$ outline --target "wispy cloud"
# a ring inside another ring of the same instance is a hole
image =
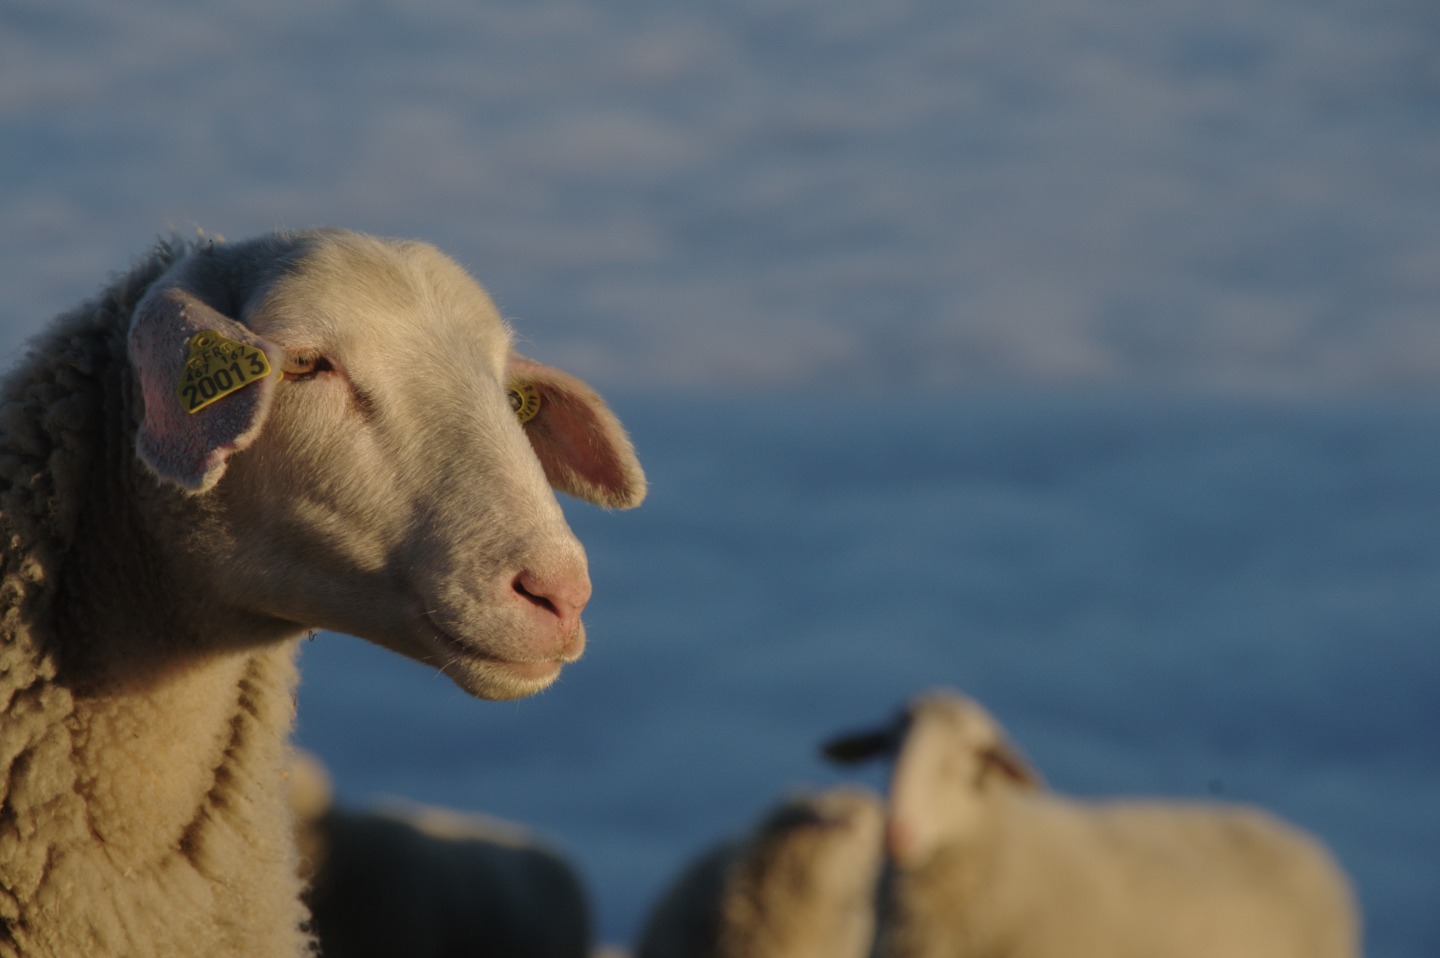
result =
[[[1428,386],[1440,373],[1440,171],[1440,75],[1433,66],[1440,20],[1414,4],[1192,3],[1161,8],[1134,1],[960,5],[928,0],[883,5],[806,0],[681,9],[672,5],[263,3],[218,12],[147,0],[120,8],[79,0],[65,5],[12,4],[0,16],[0,274],[4,347],[91,291],[166,228],[199,225],[231,236],[324,223],[432,239],[467,264],[536,340],[606,384],[958,388],[1090,385],[1319,394]]]

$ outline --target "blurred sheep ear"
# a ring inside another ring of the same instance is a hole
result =
[[[840,735],[825,742],[821,749],[824,757],[837,764],[856,764],[882,757],[893,757],[898,751],[901,740],[900,729],[894,725],[879,729],[859,731]]]
[[[991,770],[997,770],[1015,785],[1025,790],[1045,790],[1047,786],[1043,777],[1024,753],[1010,741],[1002,737],[996,744],[987,748],[980,754],[982,779]]]
[[[634,449],[620,422],[600,396],[582,380],[549,366],[512,354],[509,366],[511,395],[533,448],[553,488],[601,506],[624,509],[640,505],[647,493],[646,480]]]
[[[135,308],[128,339],[129,356],[139,382],[145,412],[137,434],[137,456],[159,477],[190,493],[202,493],[213,487],[223,474],[230,455],[249,446],[259,434],[274,394],[273,358],[268,344],[241,324],[221,314],[181,286],[169,285],[152,289]]]

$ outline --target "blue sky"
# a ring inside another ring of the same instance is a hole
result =
[[[762,0],[688,7],[656,2],[260,2],[230,5],[16,0],[0,11],[0,332],[0,348],[89,293],[169,228],[244,236],[271,228],[334,225],[434,240],[484,281],[539,354],[606,385],[853,390],[1111,387],[1295,396],[1427,390],[1440,367],[1440,15],[1422,3],[1213,0],[1157,5],[1131,0],[952,4],[943,0]]]

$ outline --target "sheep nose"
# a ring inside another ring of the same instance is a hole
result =
[[[591,584],[587,575],[581,570],[545,575],[526,568],[517,574],[512,583],[513,591],[543,614],[554,615],[559,633],[568,636],[578,630],[581,614],[591,595]]]

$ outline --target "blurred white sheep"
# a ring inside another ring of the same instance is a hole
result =
[[[869,953],[874,933],[874,894],[882,857],[881,831],[883,814],[878,796],[859,788],[844,788],[793,797],[771,810],[750,832],[714,847],[685,869],[655,907],[640,938],[638,958],[863,958]]]
[[[893,864],[882,907],[879,953],[889,958],[1330,958],[1351,958],[1359,953],[1357,911],[1346,880],[1327,851],[1315,840],[1258,809],[1232,805],[1146,801],[1081,802],[1049,793],[1030,764],[980,705],[954,692],[940,691],[914,699],[898,717],[877,727],[839,736],[824,746],[825,755],[842,764],[892,758],[886,844]]]

